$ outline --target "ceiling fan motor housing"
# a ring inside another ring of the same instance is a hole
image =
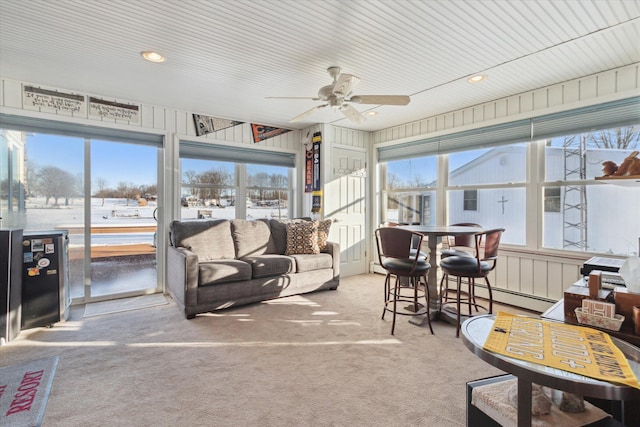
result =
[[[331,85],[323,86],[318,92],[318,97],[323,100],[328,100],[336,97],[334,93],[333,92],[334,85],[332,83]]]

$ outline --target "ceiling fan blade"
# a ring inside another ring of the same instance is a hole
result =
[[[358,77],[348,74],[340,74],[334,85],[332,92],[336,95],[341,97],[347,96],[360,81]]]
[[[359,124],[362,124],[366,122],[366,118],[352,106],[348,104],[343,104],[340,108],[340,109],[345,116],[352,121]]]
[[[306,111],[290,120],[289,122],[297,122],[302,120],[309,116],[317,110],[318,110],[327,106],[327,104],[323,104],[312,108],[312,109]]]
[[[280,97],[268,96],[270,97],[265,97],[265,99],[295,99],[308,100],[312,100],[316,101],[321,99],[317,97]]]
[[[350,102],[362,104],[390,105],[407,105],[410,101],[410,97],[405,95],[360,95],[351,97],[348,101]]]

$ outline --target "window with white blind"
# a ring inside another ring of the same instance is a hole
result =
[[[447,223],[476,222],[485,227],[505,227],[503,243],[526,246],[531,249],[549,249],[620,255],[639,255],[640,223],[636,219],[640,198],[640,186],[623,185],[621,180],[614,184],[598,179],[604,174],[603,163],[607,160],[619,165],[629,156],[640,150],[640,96],[613,102],[485,128],[378,148],[381,194],[381,218],[405,222],[435,224],[435,217],[446,218]],[[429,170],[433,178],[424,185],[410,173],[425,159],[430,159]],[[420,202],[429,197],[431,209],[428,223],[421,217]],[[436,206],[435,200],[446,200],[446,205]]]

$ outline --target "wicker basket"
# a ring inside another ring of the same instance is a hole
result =
[[[601,316],[597,316],[583,312],[581,306],[575,309],[576,316],[579,323],[597,327],[604,329],[615,331],[619,331],[626,317],[615,313],[615,318],[608,318]]]

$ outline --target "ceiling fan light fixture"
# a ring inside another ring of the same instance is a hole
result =
[[[366,122],[366,116],[375,116],[379,113],[375,111],[371,111],[364,113],[359,112],[352,104],[383,105],[388,105],[403,106],[410,103],[410,97],[406,95],[362,95],[352,96],[353,88],[358,85],[360,79],[354,75],[342,73],[340,67],[329,67],[327,71],[333,80],[332,84],[322,86],[318,92],[318,98],[300,97],[266,97],[270,98],[293,99],[307,99],[324,102],[324,104],[313,108],[293,118],[290,122],[295,122],[303,120],[315,111],[324,107],[329,107],[335,110],[339,110],[344,116],[353,122],[359,124]]]
[[[152,51],[144,51],[140,52],[140,54],[144,59],[150,62],[159,63],[164,62],[166,58],[162,55],[156,52]]]
[[[471,77],[466,80],[470,83],[477,83],[486,80],[487,76],[485,75],[475,75]]]

